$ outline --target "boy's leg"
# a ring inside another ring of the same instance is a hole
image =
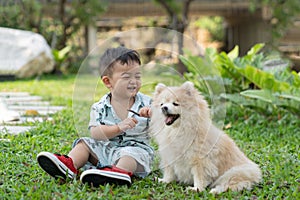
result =
[[[48,152],[42,152],[37,155],[37,158],[38,162],[42,169],[44,169],[47,173],[56,178],[60,177],[65,179],[68,175],[69,178],[75,178],[78,173],[78,169],[84,165],[88,160],[90,156],[90,152],[84,142],[80,141],[70,152],[68,156],[64,155],[55,154]]]
[[[138,166],[138,165],[135,159],[129,156],[124,156],[120,158],[117,163],[116,166],[117,167],[124,170],[134,173],[137,170]]]
[[[79,141],[73,149],[69,152],[68,156],[71,158],[72,158],[75,168],[78,169],[85,165],[87,162],[88,161],[92,163],[93,165],[97,165],[98,160],[97,159],[95,156],[93,156],[86,144],[82,141]]]

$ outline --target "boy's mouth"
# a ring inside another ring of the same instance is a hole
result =
[[[127,89],[132,92],[136,91],[136,87],[128,87]]]

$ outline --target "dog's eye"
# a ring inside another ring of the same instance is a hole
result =
[[[179,104],[175,102],[173,102],[174,107],[175,106],[179,106]]]
[[[163,103],[161,103],[160,106],[163,106]]]

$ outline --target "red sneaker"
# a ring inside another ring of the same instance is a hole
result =
[[[119,185],[126,185],[130,186],[131,184],[131,175],[132,177],[134,173],[126,171],[116,167],[117,166],[107,166],[102,168],[96,169],[90,169],[85,171],[81,174],[80,179],[82,183],[87,183],[87,184],[92,186],[97,187],[100,185],[104,185],[108,183]]]
[[[37,155],[37,160],[41,168],[45,171],[50,175],[56,178],[61,178],[65,179],[68,177],[72,179],[74,179],[78,173],[77,169],[74,166],[72,159],[66,155],[55,154],[47,152],[42,152]]]

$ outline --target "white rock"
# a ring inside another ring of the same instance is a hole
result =
[[[51,50],[44,37],[39,34],[28,31],[19,30],[15,29],[5,28],[0,27],[0,74],[9,75],[14,75],[20,78],[29,77],[52,71],[54,67],[54,62]]]

